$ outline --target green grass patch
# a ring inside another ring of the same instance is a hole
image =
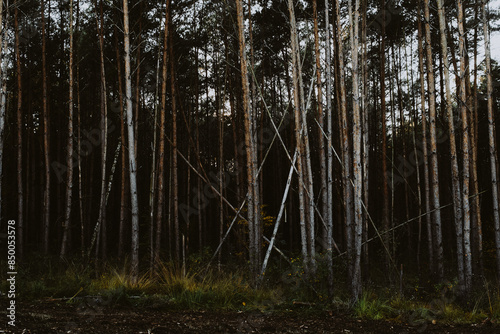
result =
[[[339,266],[339,272],[335,282],[335,295],[329,298],[326,283],[326,273],[320,258],[317,275],[313,277],[305,277],[300,259],[292,259],[292,265],[271,266],[262,283],[256,287],[248,280],[246,268],[219,269],[215,266],[208,268],[202,264],[207,262],[199,256],[188,260],[187,268],[180,268],[168,262],[160,264],[154,274],[146,271],[134,281],[128,273],[129,264],[125,263],[117,265],[108,264],[97,267],[93,264],[88,266],[78,259],[62,262],[57,258],[36,258],[19,266],[16,282],[16,299],[29,301],[48,298],[59,298],[70,303],[88,302],[89,298],[98,298],[107,306],[125,306],[145,309],[233,311],[286,312],[321,314],[321,312],[349,313],[358,319],[377,320],[385,319],[420,326],[435,322],[442,323],[479,323],[489,319],[494,322],[500,321],[500,294],[497,288],[486,281],[466,300],[456,297],[456,284],[450,283],[420,286],[418,280],[407,286],[404,292],[367,282],[368,287],[355,304],[351,303],[347,281],[342,281],[343,268]],[[2,292],[7,290],[6,278],[0,276]]]

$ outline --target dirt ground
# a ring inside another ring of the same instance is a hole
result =
[[[348,315],[330,312],[308,315],[294,311],[277,314],[267,314],[259,312],[222,312],[192,311],[169,311],[152,308],[119,307],[101,306],[97,303],[68,304],[63,301],[37,301],[16,305],[16,327],[9,326],[5,307],[0,308],[0,316],[5,319],[0,323],[0,333],[130,333],[173,333],[177,334],[194,333],[349,333],[500,333],[500,325],[487,321],[480,324],[450,326],[438,323],[434,324],[425,321],[412,323],[398,322],[357,320]]]

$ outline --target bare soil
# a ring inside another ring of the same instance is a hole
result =
[[[3,319],[0,323],[0,333],[148,333],[173,333],[177,334],[192,333],[342,333],[484,333],[500,333],[500,325],[486,321],[480,324],[450,325],[428,322],[409,323],[404,321],[371,321],[354,319],[351,315],[324,311],[314,314],[292,311],[268,314],[256,311],[240,312],[178,311],[169,311],[164,309],[141,307],[123,307],[101,306],[97,303],[86,303],[70,304],[60,300],[44,300],[19,303],[16,308],[16,327],[9,326],[5,307],[0,308],[0,315]]]

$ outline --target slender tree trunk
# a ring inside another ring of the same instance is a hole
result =
[[[68,104],[69,108],[68,115],[68,132],[67,155],[67,174],[66,197],[66,204],[63,228],[63,234],[60,255],[61,259],[65,257],[67,253],[68,241],[68,235],[70,230],[71,220],[72,197],[73,181],[73,79],[74,81],[73,74],[73,0],[70,0],[70,15],[69,28],[70,32],[69,34],[70,38],[69,61],[69,93]]]
[[[299,43],[297,27],[293,4],[289,1],[289,6],[291,21],[293,20],[293,24],[291,23],[292,52],[294,53],[297,67],[297,78],[300,107],[301,126],[302,130],[304,169],[304,189],[307,195],[306,202],[306,207],[307,209],[306,218],[307,245],[308,249],[311,274],[314,274],[316,269],[315,256],[315,209],[313,183],[309,137],[306,109],[307,109],[304,91],[304,86],[302,78],[302,63],[300,57]],[[293,43],[296,47],[294,52]]]
[[[414,159],[415,161],[416,173],[418,209],[418,231],[417,252],[416,256],[417,262],[417,270],[420,275],[421,261],[421,257],[422,225],[422,193],[420,169],[421,161],[417,149],[416,127],[414,131],[412,131],[412,138]],[[410,74],[410,81],[412,85],[408,90],[414,91],[414,74],[413,57],[410,61],[410,66],[408,66],[408,56],[405,47],[405,56],[406,72]],[[412,120],[415,127],[418,123],[418,114],[417,99],[414,95],[412,98]],[[411,45],[410,54],[413,54],[413,45]],[[419,10],[417,15],[420,15],[420,10]],[[424,104],[425,102],[425,95],[424,97]],[[424,87],[421,88],[425,89]]]
[[[166,1],[164,33],[163,44],[162,83],[161,98],[160,121],[159,149],[158,166],[158,191],[156,219],[156,234],[155,247],[154,262],[155,268],[159,263],[160,259],[161,237],[162,225],[164,208],[165,186],[165,127],[167,88],[168,48],[167,50],[169,24],[170,14],[169,15],[170,7],[170,0]]]
[[[394,207],[395,202],[394,175],[395,169],[393,165],[395,157],[395,150],[396,140],[395,136],[397,135],[396,127],[395,114],[393,81],[394,77],[393,73],[395,73],[395,60],[394,49],[392,46],[388,62],[389,84],[390,115],[391,121],[390,127],[393,134],[391,137],[390,145],[391,149],[391,155],[390,162],[391,160],[390,177],[391,198],[390,215],[390,227],[392,231],[390,247],[391,249],[392,258],[394,259],[396,255],[396,236],[394,228],[394,216],[395,212]],[[392,70],[391,67],[391,62],[392,64]]]
[[[443,0],[437,0],[439,21],[441,41],[441,52],[443,60],[446,95],[445,99],[447,114],[449,131],[452,184],[452,196],[453,200],[457,247],[458,273],[459,287],[462,291],[465,287],[464,265],[463,234],[462,197],[461,191],[456,144],[452,105],[449,71],[448,50],[447,42],[445,17]],[[468,188],[463,190],[468,192]]]
[[[46,256],[48,254],[49,246],[50,212],[50,166],[49,137],[50,133],[49,126],[49,114],[47,96],[47,76],[46,53],[46,35],[45,12],[45,0],[41,0],[41,10],[42,32],[42,88],[43,110],[43,136],[44,158],[45,183],[44,192],[43,227],[43,252]]]
[[[499,202],[498,191],[497,168],[497,160],[495,142],[495,129],[493,107],[494,100],[493,99],[493,89],[491,69],[490,43],[489,28],[489,24],[487,19],[486,6],[486,0],[481,1],[482,11],[483,30],[485,45],[485,49],[486,67],[485,71],[487,78],[487,89],[488,111],[488,124],[489,148],[492,188],[493,210],[493,215],[495,231],[496,252],[497,266],[497,277],[500,277],[500,225]]]
[[[108,126],[107,111],[107,92],[105,72],[104,53],[104,28],[103,7],[102,0],[100,0],[99,7],[99,20],[98,17],[97,1],[94,2],[96,17],[96,25],[99,37],[100,63],[100,73],[101,113],[100,117],[101,139],[101,182],[100,195],[99,216],[98,220],[100,236],[98,243],[101,242],[102,256],[104,260],[106,256],[106,207],[105,203],[106,189],[106,176],[107,154],[107,130]],[[99,252],[99,247],[96,247],[96,259]]]
[[[125,213],[126,205],[126,196],[125,192],[126,186],[126,147],[125,120],[123,100],[122,70],[122,61],[118,46],[118,33],[115,25],[114,29],[115,41],[115,50],[117,62],[118,90],[118,101],[120,112],[120,129],[121,151],[121,177],[120,200],[120,220],[119,225],[118,248],[118,256],[120,259],[123,255],[124,247]]]
[[[385,48],[385,33],[386,19],[385,0],[380,0],[380,8],[382,17],[381,20],[381,40],[379,53],[380,61],[380,75],[381,121],[382,149],[382,173],[383,179],[382,183],[383,189],[383,204],[382,213],[383,227],[386,232],[390,229],[389,216],[389,174],[387,167],[387,146],[386,113],[386,101],[385,78],[386,69],[385,68],[386,63]],[[383,241],[388,248],[390,244],[390,233],[386,233],[383,240]],[[390,264],[389,256],[388,253],[385,257],[385,264],[387,269],[389,268]]]
[[[332,81],[331,58],[331,47],[329,14],[329,0],[325,0],[325,44],[326,48],[325,52],[326,86],[326,116],[327,122],[326,126],[327,142],[327,207],[327,213],[326,217],[328,233],[327,237],[328,257],[328,279],[329,293],[330,297],[333,296],[333,282],[334,278],[333,267],[333,251],[332,247],[333,229],[333,174],[332,129]]]
[[[258,156],[259,150],[257,136],[258,105],[256,95],[256,85],[254,53],[253,42],[253,31],[251,13],[252,1],[248,0],[248,7],[249,33],[250,61],[251,70],[250,77],[251,89],[250,102],[250,114],[252,119],[250,123],[253,143],[252,156],[254,166],[258,169]],[[255,264],[255,276],[259,276],[260,265],[262,258],[262,233],[260,197],[260,186],[262,183],[262,176],[255,169],[254,174],[253,190],[254,196],[254,205],[253,207],[255,220],[254,229],[254,243],[256,263]]]
[[[365,273],[368,273],[369,263],[368,229],[368,219],[369,214],[368,210],[369,204],[369,176],[370,172],[369,167],[369,152],[370,148],[369,133],[368,86],[368,69],[367,46],[367,0],[363,0],[362,17],[362,30],[361,34],[362,42],[361,78],[361,99],[362,121],[362,139],[363,153],[362,157],[363,175],[363,198],[365,209],[363,216],[363,239],[364,247],[363,245],[364,269]]]
[[[142,21],[144,5],[145,2],[141,1],[139,20],[139,30],[137,44],[137,51],[135,63],[136,64],[135,71],[136,76],[135,87],[135,96],[133,100],[134,107],[134,132],[135,136],[134,140],[135,154],[137,158],[138,152],[137,154],[138,145],[138,128],[139,122],[140,100],[140,85],[141,65],[142,61],[141,61],[142,37]]]
[[[463,240],[464,254],[465,276],[465,290],[467,294],[471,291],[472,278],[472,256],[470,238],[470,216],[469,193],[469,172],[470,168],[469,147],[469,126],[467,110],[466,81],[466,57],[465,34],[463,14],[463,7],[462,0],[457,0],[459,39],[460,69],[460,94],[459,103],[462,120],[462,148],[463,152],[462,189],[463,219]]]
[[[82,259],[85,255],[85,225],[84,221],[83,192],[82,166],[82,162],[81,137],[81,101],[80,96],[79,73],[79,65],[77,62],[76,69],[76,79],[77,101],[77,154],[78,176],[78,199],[79,207],[80,229],[80,237],[81,249]]]
[[[479,24],[474,24],[474,44],[473,48],[474,56],[474,69],[474,85],[472,104],[472,112],[470,118],[471,141],[472,157],[471,167],[473,188],[472,193],[476,195],[473,199],[474,221],[473,225],[475,244],[476,244],[477,260],[479,268],[478,269],[480,277],[484,276],[483,254],[482,243],[482,226],[480,198],[478,195],[480,191],[477,169],[478,155],[478,98],[477,75],[478,66],[477,61],[478,47],[478,36]],[[479,18],[479,1],[476,0],[475,7],[474,22],[478,22]]]
[[[295,18],[293,1],[289,0],[288,5],[290,20],[291,41],[292,55],[292,64],[293,82],[294,88],[293,93],[295,117],[295,140],[298,153],[297,164],[297,170],[299,178],[299,203],[302,252],[304,264],[304,270],[307,276],[311,273],[311,257],[308,234],[308,221],[307,200],[305,195],[306,189],[306,179],[307,171],[304,165],[305,161],[305,157],[303,137],[307,136],[307,127],[304,126],[301,109],[299,74],[300,59],[298,58],[299,52],[298,45],[297,28]]]
[[[259,256],[260,252],[256,247],[261,242],[257,238],[256,232],[257,230],[256,226],[260,223],[260,216],[255,214],[259,211],[258,193],[256,193],[257,185],[257,179],[256,148],[253,130],[254,118],[252,104],[250,97],[250,92],[247,65],[247,58],[245,48],[245,41],[243,15],[242,0],[236,0],[237,18],[239,42],[239,50],[242,82],[243,98],[243,108],[245,131],[245,138],[247,161],[247,173],[248,193],[247,197],[249,234],[249,253],[251,273],[254,279],[258,278],[261,260]]]
[[[22,162],[23,160],[23,124],[22,101],[22,84],[21,61],[20,56],[19,35],[18,12],[19,1],[16,1],[14,11],[15,41],[16,75],[17,73],[17,189],[18,212],[17,231],[17,247],[18,256],[22,259],[24,247],[24,232],[23,209],[24,211],[23,202],[23,180],[22,176],[23,166]]]
[[[156,81],[154,103],[154,110],[152,126],[153,128],[152,158],[150,180],[150,192],[149,196],[150,214],[150,233],[149,237],[150,245],[150,270],[152,274],[156,268],[155,255],[155,205],[156,207],[155,198],[158,171],[156,162],[157,152],[157,141],[158,107],[159,89],[158,89],[160,70],[160,58],[162,54],[162,48],[160,45],[161,31],[158,36],[158,49],[156,71]]]
[[[7,32],[8,14],[9,2],[10,1],[6,0],[6,7],[5,24],[3,24],[4,17],[3,16],[3,2],[4,1],[0,0],[0,27],[2,30],[0,34],[0,60],[1,64],[0,69],[1,86],[0,109],[0,184],[3,176],[3,159],[4,137],[5,122],[6,108],[7,71],[8,59],[6,55],[7,47]],[[1,202],[2,204],[1,189],[2,187],[0,185],[0,219],[1,217]]]
[[[139,225],[136,172],[137,174],[134,141],[134,125],[132,105],[132,95],[130,55],[131,48],[130,45],[129,20],[128,0],[123,0],[124,30],[125,67],[125,86],[126,110],[127,118],[129,157],[129,174],[131,198],[132,216],[132,230],[131,275],[133,280],[137,280],[139,268]]]
[[[340,100],[339,102],[341,110],[340,114],[342,141],[342,165],[344,201],[345,211],[346,241],[349,260],[349,279],[353,280],[353,269],[352,265],[354,262],[353,257],[354,253],[353,236],[353,192],[351,184],[351,153],[349,135],[349,130],[347,110],[347,100],[345,86],[344,61],[341,23],[340,8],[340,0],[335,1],[336,10],[335,8],[336,16],[335,15],[336,24],[336,35],[338,43],[337,48],[337,55],[340,95]]]
[[[425,74],[424,70],[423,41],[421,18],[421,4],[419,3],[417,18],[418,20],[418,44],[419,62],[420,84],[420,97],[422,120],[422,147],[424,170],[425,203],[427,239],[428,247],[429,265],[431,272],[435,266],[434,259],[434,255],[432,231],[432,218],[430,213],[431,209],[430,200],[429,164],[428,154],[427,131],[427,119],[425,105]]]
[[[313,0],[314,37],[315,43],[316,78],[317,94],[317,101],[318,115],[317,115],[319,127],[318,131],[319,147],[320,163],[321,183],[322,187],[321,192],[321,204],[323,220],[327,223],[323,225],[322,234],[322,244],[327,251],[331,250],[331,245],[328,240],[330,231],[329,228],[328,223],[330,219],[328,215],[328,192],[326,187],[328,183],[327,178],[327,174],[325,150],[325,140],[322,133],[324,126],[323,99],[321,77],[321,69],[319,44],[317,0]]]
[[[172,173],[173,193],[172,197],[173,201],[173,221],[175,240],[175,258],[178,264],[181,257],[180,241],[179,218],[178,201],[179,203],[178,192],[178,161],[177,157],[178,153],[177,148],[178,143],[177,138],[177,107],[176,103],[177,95],[175,86],[176,84],[175,64],[173,40],[173,33],[172,22],[170,18],[169,23],[170,24],[169,31],[170,41],[169,45],[170,77],[172,108]],[[170,10],[168,15],[171,15]]]
[[[352,299],[357,300],[361,295],[362,290],[361,269],[361,260],[363,220],[362,195],[363,197],[362,188],[363,182],[361,154],[362,146],[362,135],[361,131],[362,125],[362,119],[360,113],[359,68],[358,62],[359,44],[359,0],[355,0],[354,14],[352,7],[352,0],[348,0],[349,12],[351,48],[352,64],[352,76],[353,86],[352,90],[353,96],[353,166],[354,188],[354,215],[353,244],[354,248],[353,265],[353,271],[351,287],[352,293]]]
[[[429,108],[430,137],[431,169],[431,182],[434,214],[434,241],[436,256],[438,278],[442,280],[444,276],[443,257],[443,250],[441,224],[440,198],[439,187],[437,148],[436,109],[435,84],[433,68],[430,25],[430,19],[429,0],[424,0],[425,29],[426,47],[427,74],[428,82]]]
[[[7,57],[5,53],[7,52],[7,24],[9,15],[9,0],[6,1],[5,12],[5,24],[3,24],[4,19],[3,14],[3,2],[4,1],[0,0],[0,29],[2,29],[0,36],[0,74],[1,86],[0,109],[0,220],[2,217],[1,213],[2,205],[2,196],[1,192],[2,190],[1,183],[3,175],[3,152],[4,142],[5,120],[5,111],[7,102],[6,94],[7,96]]]

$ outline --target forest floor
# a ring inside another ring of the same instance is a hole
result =
[[[178,334],[191,333],[383,333],[500,333],[500,325],[489,321],[477,324],[454,325],[441,323],[424,322],[412,323],[398,318],[392,321],[382,320],[359,320],[348,314],[325,311],[318,312],[286,311],[270,313],[255,311],[242,312],[232,311],[173,311],[153,307],[113,306],[101,306],[97,303],[77,303],[69,304],[61,300],[40,300],[29,302],[20,302],[16,308],[16,327],[9,326],[5,307],[0,308],[0,316],[5,319],[0,322],[0,333],[90,333],[94,334],[105,333],[174,333]]]

